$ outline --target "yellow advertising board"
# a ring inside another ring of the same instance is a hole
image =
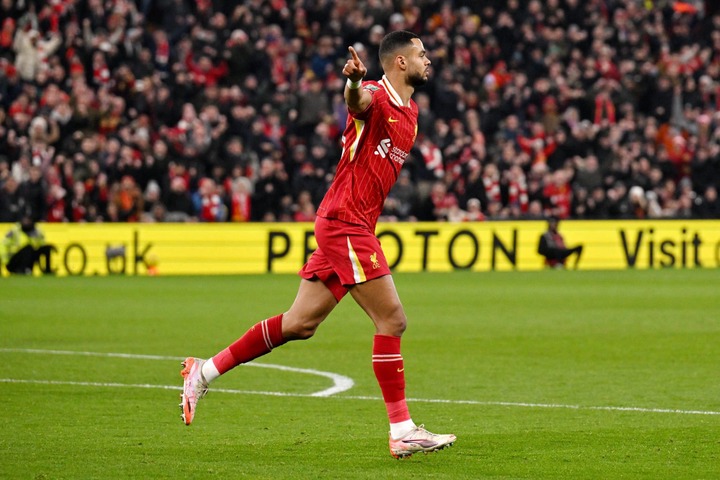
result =
[[[234,224],[219,224],[40,224],[52,251],[49,268],[57,275],[106,275],[111,274],[144,275],[155,271],[162,275],[207,274],[296,273],[316,246],[311,223],[256,223]],[[480,271],[537,270],[543,268],[543,259],[537,252],[538,241],[546,226],[545,221],[510,221],[504,222],[432,223],[380,223],[376,231],[393,271],[406,272],[467,270]],[[716,268],[720,265],[720,221],[663,220],[659,221],[562,221],[559,228],[569,246],[583,244],[584,250],[577,264],[577,269]],[[7,231],[11,225],[0,224],[2,231]]]

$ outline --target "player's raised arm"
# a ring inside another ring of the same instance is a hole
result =
[[[362,62],[354,48],[351,45],[348,49],[351,56],[346,63],[342,72],[348,79],[344,92],[344,95],[348,109],[355,114],[364,111],[371,102],[372,96],[370,93],[362,89],[362,80],[367,73],[367,69]]]

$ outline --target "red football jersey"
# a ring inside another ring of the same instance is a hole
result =
[[[343,150],[334,180],[318,209],[318,216],[338,219],[349,223],[365,225],[373,232],[386,199],[414,143],[417,133],[418,107],[412,99],[408,106],[404,106],[400,97],[384,75],[380,82],[372,81],[364,82],[362,88],[372,94],[372,102],[362,113],[349,114],[343,137]]]

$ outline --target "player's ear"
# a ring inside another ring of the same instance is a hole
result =
[[[401,55],[398,55],[396,58],[396,63],[400,68],[404,70],[407,66],[407,62],[405,56]]]

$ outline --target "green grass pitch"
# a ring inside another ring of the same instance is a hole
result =
[[[257,361],[270,367],[241,366],[215,382],[190,427],[182,425],[178,406],[180,359],[187,355],[209,357],[226,346],[257,321],[285,310],[295,296],[297,276],[0,278],[0,340],[2,420],[0,431],[0,479],[160,478],[313,479],[720,479],[720,276],[717,270],[657,270],[653,271],[401,274],[394,276],[410,322],[402,343],[412,419],[433,431],[457,433],[458,441],[451,449],[398,461],[388,455],[386,414],[370,365],[372,324],[348,296],[309,341],[289,343]],[[313,396],[334,386],[331,374],[353,382],[352,388],[329,396]]]

